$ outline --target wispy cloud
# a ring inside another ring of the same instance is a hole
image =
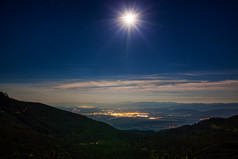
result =
[[[79,79],[67,80],[52,82],[42,82],[26,84],[18,83],[10,83],[0,84],[0,88],[4,91],[14,95],[20,99],[39,101],[48,103],[61,102],[101,102],[134,101],[157,101],[190,102],[238,102],[237,95],[238,97],[238,80],[231,80],[229,79],[217,81],[203,80],[194,80],[184,77],[180,79],[171,77],[164,77],[160,75],[148,75],[146,76],[131,76],[127,79],[124,77],[116,78],[108,80],[88,80],[90,81]]]
[[[54,88],[66,89],[73,88],[96,87],[117,87],[134,86],[145,86],[161,84],[170,83],[178,83],[189,82],[186,80],[127,80],[121,81],[123,80],[108,81],[104,80],[102,81],[97,81],[79,82],[75,82],[71,83],[61,84],[54,86]]]
[[[135,92],[140,91],[152,91],[156,92],[163,91],[193,91],[202,90],[206,91],[229,90],[238,90],[238,80],[228,80],[212,82],[207,81],[189,80],[132,80],[122,81],[118,80],[114,81],[109,81],[103,80],[105,81],[99,81],[77,82],[69,83],[63,84],[65,83],[58,84],[52,87],[52,88],[61,89],[69,89],[82,90],[80,89],[88,90],[86,89],[91,90],[93,89],[95,91],[99,90],[118,91],[131,91]]]

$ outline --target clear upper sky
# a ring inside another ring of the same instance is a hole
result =
[[[0,69],[0,89],[7,92],[17,98],[33,100],[49,103],[72,102],[110,102],[133,101],[164,101],[187,102],[237,102],[238,88],[238,0],[179,0],[137,0],[133,1],[127,0],[23,0],[1,0],[0,5],[1,22],[0,29],[0,52],[1,56]],[[123,10],[132,8],[139,14],[142,23],[138,24],[138,30],[132,28],[129,37],[126,29],[120,29],[118,18]]]

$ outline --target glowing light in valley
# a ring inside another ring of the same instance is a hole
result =
[[[204,118],[200,119],[201,121],[205,120],[209,120],[211,118]]]
[[[95,106],[77,106],[77,108],[83,108],[87,109],[91,108],[95,108]]]
[[[98,112],[88,113],[83,114],[83,115],[94,116],[102,116],[100,115],[107,116],[112,116],[114,118],[145,118],[151,120],[158,120],[164,117],[151,117],[150,118],[149,113],[137,112],[115,112],[112,110],[102,110],[102,112]]]
[[[170,126],[167,128],[171,128],[169,129],[174,128],[179,127],[177,126]]]
[[[150,120],[155,120],[163,118],[164,117],[149,117]]]
[[[149,117],[149,113],[132,112],[126,112],[122,113],[111,111],[110,110],[106,112],[98,112],[83,114],[86,115],[101,115],[112,116],[118,118],[116,117],[121,117],[136,118],[147,118]]]

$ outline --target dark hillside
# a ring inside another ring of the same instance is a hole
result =
[[[85,116],[80,115],[71,113],[66,111],[64,111],[39,103],[23,102],[12,99],[1,93],[0,96],[0,112],[20,122],[26,126],[30,129],[46,135],[51,135],[57,137],[64,137],[71,138],[78,141],[84,141],[84,140],[88,141],[109,140],[117,139],[119,136],[119,131],[112,127],[104,123],[93,120]]]
[[[128,142],[133,142],[129,140],[129,135],[114,128],[105,123],[96,121],[84,116],[57,109],[40,103],[24,102],[9,98],[6,94],[0,92],[0,126],[1,130],[0,135],[0,158],[44,158],[48,159],[57,158],[96,158],[109,158],[115,155],[119,158],[124,158],[124,156],[128,154],[128,150],[132,155],[135,148],[128,147]],[[133,156],[129,157],[133,159]]]
[[[158,132],[148,131],[120,131],[102,122],[95,121],[85,116],[57,109],[40,103],[24,102],[19,101],[9,98],[5,93],[0,93],[0,158],[7,159],[96,159],[186,159],[238,159],[238,116],[234,116],[226,119],[220,118],[214,118],[202,121],[193,125],[188,125],[172,129],[164,130]]]
[[[149,138],[147,141],[146,147],[150,147],[152,151],[159,156],[165,153],[170,154],[171,158],[178,156],[188,157],[192,158],[209,159],[234,159],[238,157],[238,115],[226,119],[220,118],[212,118],[208,120],[205,120],[193,125],[188,125],[177,128],[165,130],[160,131]]]

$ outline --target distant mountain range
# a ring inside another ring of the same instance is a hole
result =
[[[233,116],[238,114],[238,104],[231,104],[234,106],[225,108],[230,104],[219,104],[220,106],[215,108],[213,104],[206,105],[209,108],[199,110],[192,108],[193,104],[184,104],[183,107],[185,108],[176,108],[178,109],[172,108],[148,108],[145,106],[142,108],[103,108],[91,106],[79,106],[75,107],[67,108],[60,107],[60,109],[69,111],[75,113],[81,114],[93,119],[107,123],[116,128],[120,130],[151,130],[156,131],[166,129],[173,127],[177,127],[189,124],[193,124],[198,122],[202,120],[214,117],[221,117],[225,118]],[[127,114],[138,114],[133,116]],[[198,105],[204,105],[203,103]]]
[[[206,111],[214,109],[238,109],[238,103],[185,103],[165,102],[125,102],[123,103],[76,103],[73,105],[78,106],[83,105],[83,106],[87,105],[88,106],[96,106],[96,108],[102,108],[109,109],[113,108],[130,109],[172,109],[170,110],[179,109],[189,109],[201,111]],[[63,106],[61,103],[57,103],[59,104],[54,103],[57,107],[61,105],[62,107],[67,109],[68,108],[72,107],[72,104],[66,103]]]
[[[197,124],[155,132],[151,131],[138,131],[134,130],[120,131],[107,124],[89,118],[80,114],[76,114],[51,107],[40,103],[24,102],[10,98],[5,94],[1,92],[0,95],[0,158],[7,159],[13,158],[36,159],[111,159],[193,159],[209,159],[213,158],[220,159],[225,158],[230,159],[234,159],[238,158],[238,116],[234,116],[227,119],[219,118],[214,118],[202,121]]]

